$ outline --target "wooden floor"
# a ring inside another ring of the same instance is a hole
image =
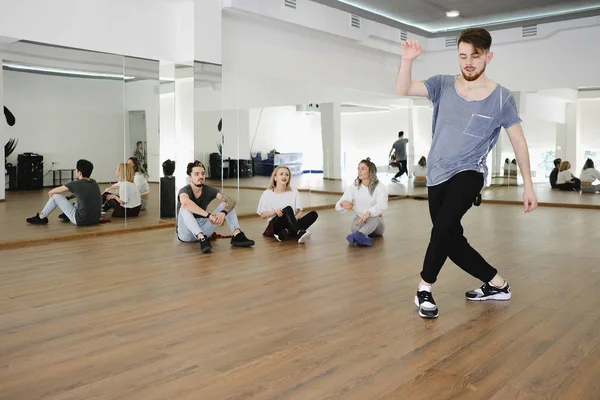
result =
[[[243,220],[244,231],[258,242],[253,249],[230,248],[227,238],[217,240],[210,255],[201,255],[197,245],[179,243],[171,230],[156,230],[0,251],[0,400],[116,399],[148,400],[167,399],[299,399],[303,400],[350,399],[444,400],[449,399],[548,399],[567,400],[600,399],[600,253],[596,251],[600,235],[593,210],[544,208],[525,216],[520,206],[488,205],[472,209],[463,222],[471,243],[510,281],[514,298],[508,302],[469,303],[463,293],[479,284],[448,261],[433,291],[441,311],[439,320],[421,320],[415,311],[413,298],[430,228],[426,202],[410,199],[391,202],[386,214],[387,232],[372,248],[352,248],[343,239],[352,216],[322,210],[309,243],[277,242],[260,236],[265,222],[257,218]]]

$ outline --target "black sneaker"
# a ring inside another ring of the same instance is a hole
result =
[[[511,299],[511,294],[510,287],[506,281],[504,285],[501,289],[488,283],[484,283],[480,288],[466,292],[465,295],[468,300],[474,301],[497,300],[505,301]]]
[[[280,242],[288,238],[289,234],[289,232],[285,229],[274,234],[274,237]]]
[[[66,222],[70,222],[70,219],[65,215],[67,214],[61,213],[58,217],[61,221]]]
[[[417,291],[415,298],[415,304],[419,311],[419,316],[423,318],[429,318],[427,319],[438,318],[439,314],[438,308],[430,292],[424,290],[422,291]]]
[[[212,247],[210,243],[210,239],[203,235],[199,240],[200,242],[200,248],[202,253],[210,253],[212,248]]]
[[[305,243],[306,241],[306,240],[310,239],[311,235],[310,231],[300,230],[297,234],[298,239],[298,243]]]
[[[231,238],[231,246],[244,247],[252,247],[255,243],[254,241],[247,238],[245,234],[241,231],[236,235]]]
[[[42,217],[41,219],[38,212],[34,217],[28,218],[26,220],[27,223],[37,225],[44,225],[49,223],[48,218],[46,217],[42,219]]]

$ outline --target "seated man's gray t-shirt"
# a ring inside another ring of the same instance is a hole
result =
[[[76,222],[78,226],[95,225],[99,223],[102,205],[102,195],[99,186],[95,180],[91,179],[79,179],[65,185],[71,193],[75,195],[77,208],[75,216]]]
[[[408,139],[404,138],[395,141],[393,145],[394,151],[396,156],[396,160],[400,160],[403,161],[407,160],[407,156],[406,145],[408,143]]]
[[[177,198],[177,216],[181,207],[181,202],[179,196],[183,193],[187,194],[192,201],[197,205],[205,211],[209,205],[216,197],[219,192],[217,188],[205,185],[202,188],[202,192],[199,198],[196,198],[193,192],[191,185],[189,184],[180,189]],[[204,218],[204,217],[194,213],[194,218]]]
[[[444,75],[436,75],[424,81],[434,108],[433,113],[432,142],[427,162],[428,169],[427,182],[428,186],[436,186],[448,180],[460,172],[465,171],[475,171],[483,173],[485,182],[487,178],[488,170],[486,163],[487,156],[498,140],[501,127],[508,128],[513,125],[521,122],[517,112],[517,106],[514,98],[509,90],[499,85],[494,90],[488,97],[482,100],[468,100],[459,94],[455,86],[456,76]]]

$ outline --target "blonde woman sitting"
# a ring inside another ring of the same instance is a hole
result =
[[[273,171],[268,189],[263,192],[259,201],[257,212],[261,217],[269,221],[268,225],[263,235],[269,237],[275,237],[279,242],[290,238],[298,239],[298,243],[304,243],[311,235],[308,229],[318,219],[318,214],[313,210],[302,217],[302,208],[298,191],[290,187],[291,175],[289,168],[285,166],[278,166]]]
[[[572,191],[574,190],[579,191],[581,187],[581,183],[580,179],[576,178],[570,171],[571,165],[569,161],[562,161],[560,165],[557,180],[557,184],[560,188],[560,190],[568,191]]]
[[[102,195],[105,202],[103,208],[103,212],[113,208],[113,217],[133,217],[138,216],[141,208],[141,198],[138,188],[134,182],[134,171],[132,166],[124,163],[119,163],[115,172],[118,182],[105,190]]]
[[[342,213],[354,210],[355,216],[351,224],[351,234],[346,237],[349,244],[369,247],[373,246],[373,241],[372,237],[382,236],[385,229],[382,213],[388,207],[388,195],[385,185],[381,184],[377,178],[377,169],[374,163],[368,158],[359,162],[358,169],[358,175],[354,185],[348,187],[342,197],[336,204],[335,209]]]

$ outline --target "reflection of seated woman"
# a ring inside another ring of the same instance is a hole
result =
[[[585,163],[582,171],[580,175],[581,185],[581,191],[585,193],[595,193],[600,191],[600,184],[595,185],[593,184],[596,180],[600,180],[600,172],[594,168],[594,164],[592,160],[588,158]]]
[[[415,178],[414,181],[414,187],[423,187],[427,185],[427,172],[426,159],[423,155],[419,160],[417,165],[413,168],[415,168],[413,174]]]
[[[263,234],[264,236],[275,237],[279,242],[288,238],[297,238],[299,243],[304,243],[311,235],[307,229],[317,220],[318,216],[316,212],[312,211],[302,217],[302,208],[298,191],[290,187],[291,175],[289,168],[285,166],[278,166],[273,171],[268,189],[263,192],[259,201],[257,212],[262,218],[268,219],[269,223]]]
[[[340,200],[336,204],[335,209],[343,213],[347,211],[354,210],[355,216],[351,224],[351,234],[346,237],[347,241],[351,244],[357,244],[360,246],[373,246],[373,241],[371,237],[383,236],[385,225],[382,216],[382,212],[387,209],[388,201],[388,195],[385,185],[381,184],[377,178],[377,169],[374,163],[368,158],[359,162],[358,171],[358,176],[353,185],[347,188]]]
[[[127,164],[133,167],[134,173],[134,182],[138,188],[140,193],[141,201],[141,210],[145,210],[146,208],[150,190],[149,185],[147,178],[147,175],[144,171],[140,166],[139,162],[135,157],[130,157],[127,162]]]
[[[573,190],[580,190],[581,185],[581,181],[577,178],[573,176],[573,174],[568,170],[572,167],[569,161],[562,161],[559,168],[559,173],[557,179],[557,185],[561,185],[560,190],[572,191]]]
[[[138,216],[141,208],[141,201],[139,191],[137,187],[133,182],[133,168],[127,164],[122,163],[117,166],[115,173],[119,181],[105,190],[103,194],[103,200],[107,201],[103,204],[103,212],[114,208],[112,217],[131,217]]]

